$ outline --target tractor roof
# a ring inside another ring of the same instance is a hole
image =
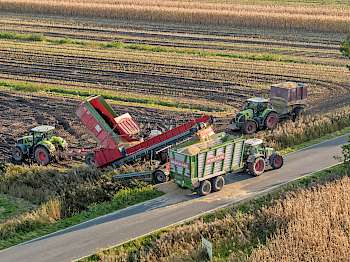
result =
[[[263,143],[263,140],[262,139],[254,138],[252,139],[248,139],[244,142],[247,144],[252,145],[250,146],[255,146],[259,145]]]
[[[38,126],[34,128],[31,129],[32,132],[43,133],[49,132],[55,129],[55,127],[46,125],[41,125],[43,126]]]
[[[266,103],[270,101],[269,100],[265,98],[259,97],[255,97],[247,99],[248,102],[262,103]]]

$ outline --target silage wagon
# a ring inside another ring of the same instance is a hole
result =
[[[170,150],[170,173],[176,184],[183,188],[188,188],[194,190],[200,195],[206,195],[212,192],[220,191],[223,187],[225,183],[224,176],[230,173],[237,173],[241,171],[246,171],[255,176],[259,176],[269,167],[273,169],[281,168],[283,164],[283,157],[272,148],[265,146],[261,139],[245,139],[241,137],[234,137],[224,133],[215,134],[209,141],[192,141],[181,144]]]

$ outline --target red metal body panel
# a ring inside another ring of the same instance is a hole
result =
[[[136,122],[130,115],[130,114],[127,113],[115,118],[114,119],[116,123],[118,132],[122,138],[129,142],[133,141],[137,141],[139,139],[133,138],[133,137],[139,134],[141,130],[139,126]]]
[[[180,135],[185,132],[190,130],[192,127],[198,123],[204,123],[209,121],[209,116],[203,116],[200,118],[194,119],[184,124],[167,131],[157,136],[151,138],[132,147],[126,149],[127,156],[128,155],[130,155],[142,150],[143,150],[156,144],[159,144],[169,139],[177,136]]]
[[[140,132],[140,129],[138,125],[135,121],[129,114],[125,114],[118,117],[114,117],[105,107],[101,102],[100,103],[99,97],[97,97],[90,100],[90,104],[100,113],[111,128],[112,130],[117,131],[118,135],[124,140],[128,142],[136,141],[138,140],[133,137]]]
[[[83,104],[77,109],[77,114],[81,121],[97,139],[101,147],[108,148],[116,148],[114,140],[110,136],[110,135],[103,127],[93,115],[92,115],[84,104]]]
[[[114,161],[123,157],[119,150],[113,149],[108,149],[102,148],[104,149],[98,149],[94,151],[95,153],[95,162],[97,167],[101,167],[105,166]]]

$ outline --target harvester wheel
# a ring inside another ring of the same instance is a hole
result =
[[[46,165],[50,163],[51,159],[50,154],[47,148],[43,146],[37,146],[34,151],[34,158],[36,162],[40,165]]]
[[[259,157],[254,160],[254,161],[249,163],[248,166],[249,173],[255,176],[260,176],[265,170],[265,162],[263,158]]]
[[[224,186],[225,185],[225,181],[223,177],[222,176],[218,176],[214,178],[211,181],[212,190],[213,192],[217,192],[221,190]]]
[[[85,159],[85,163],[90,166],[95,166],[96,162],[95,164],[95,156],[94,152],[90,152],[86,154]]]
[[[16,146],[13,150],[12,152],[12,156],[13,160],[14,160],[19,163],[21,163],[24,159],[24,155],[20,147]]]
[[[206,196],[207,195],[211,192],[212,188],[210,181],[206,180],[205,180],[201,182],[199,187],[198,190],[198,194],[202,196]]]
[[[252,134],[256,132],[257,130],[257,126],[256,122],[249,120],[247,120],[244,124],[243,130],[245,134]]]
[[[265,125],[267,129],[273,130],[277,126],[279,119],[278,114],[274,112],[271,112],[266,116],[265,121]]]
[[[153,174],[153,179],[155,184],[157,184],[164,183],[168,181],[168,176],[161,170],[156,170]]]
[[[274,154],[276,155],[272,155],[270,160],[271,166],[274,169],[278,169],[282,167],[284,163],[284,160],[282,156],[278,154]]]

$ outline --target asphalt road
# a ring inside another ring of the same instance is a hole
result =
[[[160,197],[84,223],[56,233],[9,248],[0,252],[0,262],[11,261],[15,262],[22,261],[48,261],[52,262],[70,261],[83,256],[89,255],[102,248],[122,243],[129,240],[163,227],[173,224],[214,209],[226,205],[256,196],[297,178],[328,167],[339,162],[333,157],[341,155],[341,145],[347,143],[347,136],[343,136],[291,154],[286,157],[284,167],[279,170],[266,172],[259,177],[253,177],[246,175],[231,175],[226,178],[226,185],[222,191],[203,197],[198,197],[187,191],[181,190],[171,183],[162,186],[168,193]]]

